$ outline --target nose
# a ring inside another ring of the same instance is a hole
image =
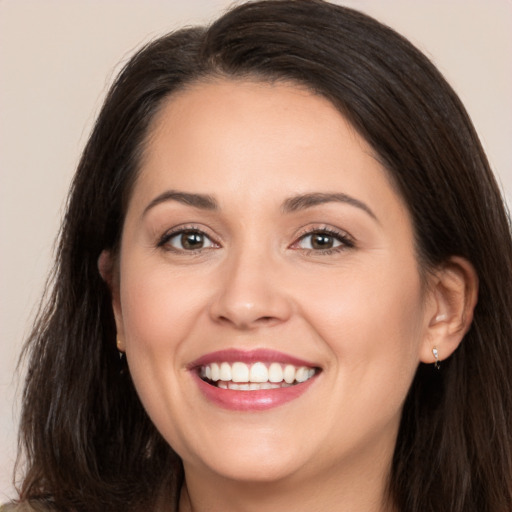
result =
[[[288,320],[292,312],[292,301],[287,292],[282,273],[275,262],[260,253],[246,254],[233,255],[226,260],[219,276],[219,284],[218,289],[210,308],[210,314],[213,321],[241,330],[247,330],[256,329],[260,327],[277,325]]]

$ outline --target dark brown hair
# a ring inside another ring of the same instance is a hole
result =
[[[285,80],[299,83],[329,99],[372,146],[394,180],[412,215],[419,261],[423,269],[433,268],[455,254],[470,261],[478,273],[480,292],[473,323],[458,350],[436,374],[428,365],[420,365],[406,401],[390,477],[389,494],[400,511],[501,512],[512,510],[512,245],[508,220],[499,191],[473,126],[457,96],[428,59],[398,34],[369,17],[353,10],[316,0],[273,0],[244,4],[228,12],[209,27],[182,30],[161,38],[144,47],[129,61],[110,90],[80,162],[71,190],[50,291],[27,345],[30,361],[24,396],[20,442],[26,458],[26,469],[20,492],[21,499],[41,500],[61,511],[101,511],[153,510],[159,490],[171,488],[175,500],[183,477],[180,460],[156,430],[139,401],[124,360],[119,357],[115,344],[115,328],[109,291],[98,272],[97,261],[103,249],[118,249],[124,216],[150,123],[166,98],[189,84],[212,77],[245,78],[267,81]]]

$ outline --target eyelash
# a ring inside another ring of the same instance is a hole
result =
[[[305,230],[290,247],[295,250],[301,250],[307,255],[328,255],[341,252],[355,247],[354,241],[347,233],[326,227],[316,228]],[[203,229],[190,225],[192,226],[184,226],[177,228],[165,233],[160,239],[157,244],[157,248],[164,248],[165,250],[181,254],[187,253],[189,255],[197,254],[203,251],[209,250],[220,247],[220,244],[212,239]],[[211,242],[212,246],[188,250],[174,247],[168,243],[174,238],[188,233],[200,235]],[[327,249],[302,249],[298,247],[299,243],[315,235],[322,235],[333,238],[340,245]]]
[[[221,246],[216,242],[202,229],[196,226],[182,226],[165,233],[160,239],[157,244],[157,248],[162,248],[168,251],[181,254],[186,253],[190,255],[198,254],[202,251],[208,250],[219,247]],[[174,238],[188,233],[200,235],[211,242],[213,247],[203,247],[196,249],[186,250],[188,249],[180,249],[168,244]]]
[[[355,247],[354,241],[347,233],[328,227],[314,227],[316,228],[309,229],[305,231],[298,237],[297,241],[293,243],[291,247],[293,248],[308,237],[311,237],[315,235],[322,235],[330,237],[339,242],[340,242],[340,245],[327,249],[302,249],[306,255],[329,255],[341,252]]]

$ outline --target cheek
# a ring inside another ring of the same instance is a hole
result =
[[[349,272],[343,272],[336,278],[326,279],[321,287],[312,283],[305,286],[308,291],[307,302],[303,307],[304,313],[323,335],[324,339],[330,339],[332,349],[337,352],[379,349],[386,347],[390,349],[394,346],[414,347],[414,340],[420,337],[423,317],[422,306],[423,301],[419,277],[415,269],[409,272],[388,267],[387,271],[383,272],[364,269],[353,269]]]
[[[191,329],[207,300],[207,286],[194,286],[198,282],[202,282],[202,276],[185,274],[175,269],[171,270],[168,265],[152,262],[145,265],[143,261],[134,258],[122,268],[121,305],[123,326],[126,338],[127,349],[153,351],[175,348]]]
[[[186,361],[182,355],[187,345],[187,337],[194,328],[207,300],[206,293],[208,287],[198,287],[194,286],[200,276],[188,277],[175,270],[171,272],[168,266],[151,260],[151,265],[144,257],[138,258],[133,254],[122,263],[120,296],[123,328],[125,338],[126,352],[132,378],[139,397],[153,422],[166,438],[176,442],[180,437],[174,421],[178,411],[187,409],[186,394],[180,386],[181,377],[185,371]]]
[[[303,307],[304,315],[330,350],[333,380],[333,387],[343,394],[342,401],[357,397],[354,407],[371,409],[387,403],[391,411],[401,407],[419,362],[419,353],[424,334],[423,295],[418,273],[414,264],[397,269],[391,263],[378,269],[353,267],[337,279],[326,280],[322,289],[310,285],[307,303]]]
[[[403,404],[419,362],[419,347],[423,333],[422,294],[417,271],[400,273],[390,268],[388,274],[365,272],[353,272],[338,281],[325,286],[323,290],[312,293],[305,308],[309,311],[308,320],[332,354],[325,376],[329,381],[330,396],[332,408],[326,410],[326,423],[333,425],[331,436],[334,441],[339,435],[340,425],[344,425],[347,433],[347,439],[352,439],[355,445],[363,444],[373,435],[386,430],[389,425],[397,428]]]

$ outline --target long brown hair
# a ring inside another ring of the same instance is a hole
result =
[[[427,365],[420,365],[406,401],[390,476],[389,494],[400,511],[503,512],[512,508],[512,246],[509,223],[499,191],[471,121],[455,93],[427,58],[397,33],[357,11],[316,0],[271,0],[240,5],[207,27],[182,30],[156,40],[139,51],[123,69],[109,93],[81,159],[72,186],[62,228],[52,286],[26,347],[30,360],[24,395],[20,442],[27,463],[20,494],[21,500],[40,500],[61,511],[100,511],[153,510],[159,490],[170,489],[176,501],[183,474],[180,460],[148,418],[138,398],[125,363],[116,350],[114,323],[109,290],[98,274],[97,261],[103,249],[118,250],[124,216],[151,121],[166,97],[192,83],[212,77],[247,77],[265,81],[295,81],[328,98],[374,148],[408,206],[414,223],[418,259],[423,269],[433,268],[456,254],[470,261],[478,273],[480,291],[473,324],[456,353],[436,373]]]

